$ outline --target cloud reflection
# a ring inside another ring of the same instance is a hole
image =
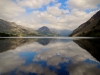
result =
[[[87,63],[83,61],[73,64],[71,64],[68,69],[70,73],[70,75],[99,75],[100,73],[100,68],[97,68],[98,65],[96,64],[91,63]],[[100,64],[99,63],[99,65],[100,65]]]
[[[30,73],[34,73],[38,75],[42,75],[40,74],[47,75],[56,75],[56,73],[54,73],[54,72],[49,70],[48,68],[44,68],[40,65],[36,64],[28,64],[30,65],[22,66],[20,67],[17,72],[19,72],[18,75],[20,72],[21,71],[26,73],[26,74]]]
[[[24,63],[25,63],[25,59],[24,61],[21,57],[20,59],[20,55],[19,57],[18,54],[12,52],[14,51],[7,51],[9,52],[0,53],[0,74],[12,71],[13,70],[18,67]]]
[[[94,59],[87,51],[79,47],[78,45],[71,41],[65,41],[55,40],[49,43],[49,44],[44,46],[39,44],[40,43],[35,42],[23,45],[23,46],[18,47],[14,50],[7,51],[2,53],[0,53],[0,74],[9,73],[7,72],[12,72],[14,69],[16,75],[30,75],[30,73],[38,75],[44,74],[42,75],[58,75],[63,73],[64,71],[64,75],[69,75],[70,72],[70,75],[93,75],[97,74],[96,75],[100,74],[100,68],[98,68],[99,62]],[[33,53],[33,56],[34,57],[30,58],[30,54],[26,55],[25,53],[29,53],[28,52],[32,53],[31,56]],[[20,54],[22,54],[23,52],[24,56]],[[51,69],[52,67],[52,71]]]

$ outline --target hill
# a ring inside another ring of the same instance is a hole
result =
[[[13,22],[10,22],[0,19],[0,35],[1,37],[4,36],[2,37],[6,36],[4,37],[11,36],[39,36],[39,33],[34,30],[30,28],[19,25]]]

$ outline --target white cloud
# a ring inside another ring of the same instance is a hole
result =
[[[20,14],[21,16],[21,13],[25,12],[25,9],[17,5],[16,3],[12,2],[12,0],[0,0],[0,18],[2,19],[9,20],[10,19],[11,20],[19,16]]]
[[[79,26],[80,25],[85,22],[91,17],[92,17],[92,15],[97,11],[95,11],[88,13],[84,12],[86,11],[82,11],[77,9],[73,9],[69,14],[67,13],[66,15],[66,12],[68,12],[68,10],[59,9],[59,7],[54,6],[50,7],[51,6],[47,7],[47,10],[43,12],[39,11],[32,11],[34,12],[28,15],[23,15],[21,19],[16,20],[17,22],[18,23],[23,25],[27,25],[29,27],[37,29],[42,26],[47,26],[51,28],[60,29],[58,30],[67,29],[72,30]],[[54,11],[51,11],[52,10]]]
[[[19,5],[25,7],[35,8],[39,8],[43,6],[44,5],[46,5],[50,3],[50,2],[54,2],[56,0],[16,0]]]
[[[100,0],[77,0],[79,1],[75,0],[69,0],[66,2],[71,8],[84,9],[94,9],[98,8],[97,5],[100,4]]]
[[[53,15],[56,16],[60,16],[64,14],[69,13],[69,11],[67,10],[59,9],[59,8],[58,4],[57,6],[47,7],[47,11],[48,13]]]

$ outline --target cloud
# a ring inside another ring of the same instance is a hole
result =
[[[57,5],[51,7],[47,7],[47,13],[48,13],[55,16],[59,16],[63,15],[67,13],[69,13],[69,11],[68,10],[60,9],[59,10],[59,6],[55,6]]]
[[[43,6],[44,5],[46,5],[50,3],[51,2],[55,2],[55,0],[16,0],[19,5],[24,7],[35,8],[39,8]]]
[[[25,9],[17,5],[16,3],[12,2],[12,0],[0,0],[0,18],[2,19],[9,20],[10,18],[10,20],[14,19],[19,16],[24,12],[25,12]]]
[[[85,22],[91,17],[92,17],[92,15],[97,11],[94,11],[89,13],[85,13],[87,12],[76,9],[73,9],[69,14],[69,11],[67,10],[59,9],[59,7],[53,6],[52,7],[48,6],[47,8],[48,9],[42,12],[38,10],[37,11],[33,11],[31,14],[27,15],[23,15],[21,19],[16,20],[16,21],[18,24],[25,25],[29,27],[37,29],[42,26],[48,26],[50,28],[54,28],[60,30],[65,29],[72,30],[76,28],[80,25]],[[52,10],[54,11],[51,11]]]
[[[65,27],[62,26],[62,27],[59,25],[60,19],[56,17],[61,17],[62,15],[66,15],[66,13],[70,12],[67,10],[59,9],[59,6],[58,8],[56,4],[55,6],[49,6],[48,5],[47,10],[43,11],[39,11],[39,10],[34,11],[31,13],[27,15],[28,14],[23,14],[21,18],[20,17],[17,19],[13,21],[15,21],[19,24],[27,26],[33,28],[37,29],[42,26],[47,26],[51,28],[61,29]]]
[[[78,0],[80,1],[74,0],[69,0],[65,3],[69,4],[67,5],[73,9],[74,8],[75,8],[83,10],[90,9],[95,9],[99,7],[96,5],[100,4],[100,0]]]

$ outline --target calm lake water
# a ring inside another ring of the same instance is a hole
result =
[[[2,38],[4,39],[0,39],[0,75],[100,75],[100,65],[99,61],[100,61],[99,53],[100,45],[98,40],[94,39],[67,39],[49,38],[7,38],[9,39],[5,38],[6,39]]]

